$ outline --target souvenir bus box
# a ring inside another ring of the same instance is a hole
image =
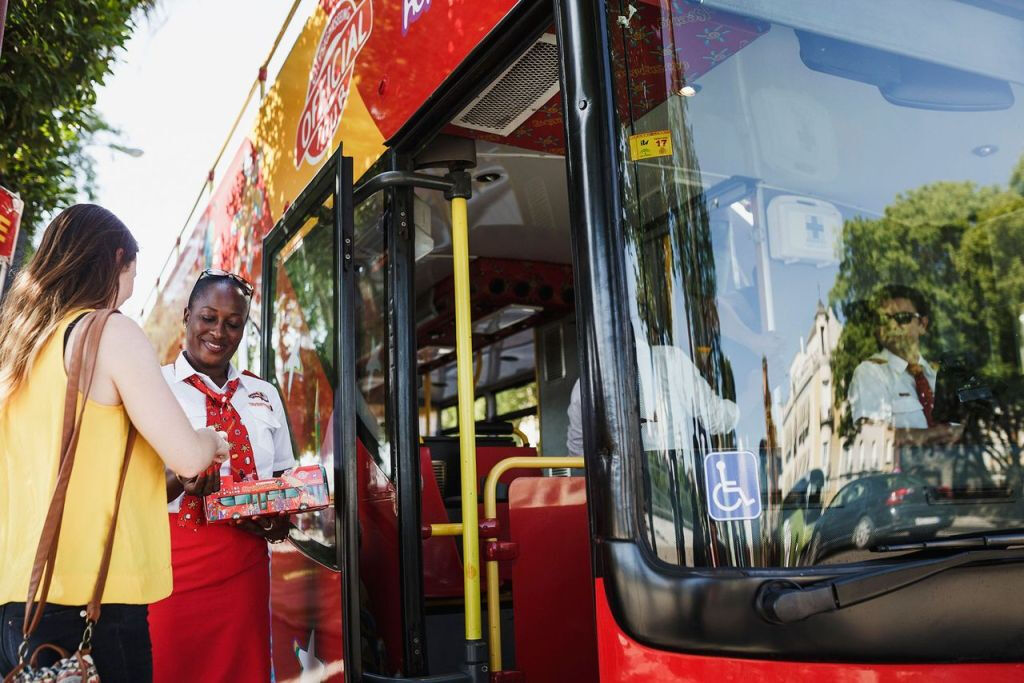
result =
[[[322,509],[330,505],[326,471],[318,465],[296,467],[286,471],[280,477],[239,482],[233,481],[230,476],[221,477],[221,490],[204,498],[206,517],[210,524],[264,515],[300,513]]]

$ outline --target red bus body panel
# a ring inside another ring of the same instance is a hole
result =
[[[304,674],[331,683],[339,683],[344,680],[341,598],[341,586],[338,574],[318,565],[287,544],[282,544],[271,553],[271,604],[272,654],[275,676],[277,681],[302,680]]]
[[[988,683],[1010,683],[1024,680],[1024,664],[893,664],[794,662],[745,659],[676,653],[650,648],[635,641],[620,628],[613,615],[607,600],[603,580],[597,579],[595,585],[600,680],[621,683],[646,683],[653,681],[677,683],[730,682],[784,683],[829,681],[857,683],[946,683],[969,681],[984,681]]]
[[[401,1],[384,2],[375,7],[373,34],[359,56],[358,71],[359,92],[383,137],[387,139],[393,136],[433,94],[443,81],[487,35],[519,0],[434,0],[412,15],[404,33],[404,13],[412,3]]]
[[[516,667],[529,683],[560,683],[564,681],[592,681],[598,678],[598,664],[591,578],[592,574],[584,477],[545,477],[529,476],[517,479],[511,484],[509,492],[509,536],[518,547],[518,555],[513,565],[512,585]]]

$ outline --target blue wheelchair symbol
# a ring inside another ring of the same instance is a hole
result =
[[[760,517],[762,510],[757,456],[747,451],[724,451],[707,454],[704,460],[706,487],[709,515],[716,521],[750,520]]]

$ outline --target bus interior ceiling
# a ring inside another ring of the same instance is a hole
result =
[[[476,139],[477,167],[472,169],[473,195],[468,202],[470,267],[477,397],[484,393],[529,384],[538,378],[537,333],[552,326],[560,329],[573,315],[574,307],[565,162],[562,155]],[[439,192],[417,191],[415,216],[418,240],[433,247],[416,263],[417,339],[421,375],[429,374],[430,404],[434,413],[429,430],[424,422],[424,434],[434,434],[453,426],[448,418],[458,398],[454,348],[454,312],[449,302],[452,292],[450,205]],[[562,399],[543,407],[557,414],[551,418],[563,425],[569,394],[578,372],[575,366],[575,341],[560,333],[557,340],[569,350],[559,349],[560,373],[542,373],[541,379],[550,378],[568,386]],[[498,408],[488,395],[478,409],[478,421],[496,417]],[[537,446],[541,428],[537,422],[527,423],[531,444]],[[564,454],[564,445],[545,450],[546,454]],[[442,422],[441,412],[450,409]],[[421,405],[426,404],[421,388]]]

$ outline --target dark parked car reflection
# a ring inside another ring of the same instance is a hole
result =
[[[926,482],[912,475],[898,473],[870,475],[851,482],[841,489],[815,524],[808,552],[809,563],[813,564],[833,553],[850,548],[864,549],[893,540],[920,540],[934,537],[938,531],[951,525],[954,517],[949,507],[933,503],[934,493]]]
[[[783,566],[794,566],[798,563],[810,541],[814,526],[822,512],[822,494],[825,484],[824,473],[819,469],[813,469],[796,482],[782,501],[780,534]]]

